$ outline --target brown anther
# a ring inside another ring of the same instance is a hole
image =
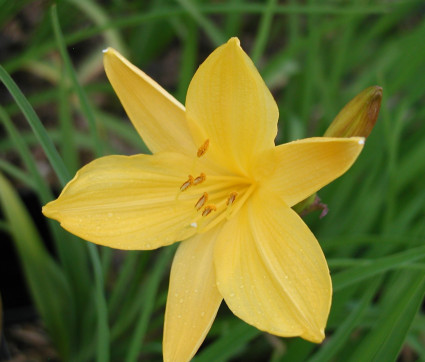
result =
[[[238,193],[236,192],[231,192],[227,200],[227,206],[231,206],[234,202],[236,198],[238,195]]]
[[[207,205],[204,209],[202,213],[202,217],[203,215],[204,217],[209,215],[212,211],[216,211],[216,206],[212,205]]]
[[[202,196],[200,198],[195,205],[196,210],[199,211],[205,204],[208,200],[208,195],[205,191]]]
[[[199,148],[197,152],[197,157],[199,157],[203,156],[206,152],[208,148],[209,144],[209,139],[207,139]]]
[[[206,179],[206,175],[203,173],[201,173],[200,176],[196,177],[193,181],[193,184],[194,186],[199,184],[205,181]]]
[[[184,191],[188,189],[191,185],[193,185],[194,180],[193,176],[189,175],[188,176],[188,180],[183,183],[180,188],[180,191]]]

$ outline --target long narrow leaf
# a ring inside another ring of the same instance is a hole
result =
[[[415,316],[422,303],[425,293],[425,275],[422,273],[411,277],[409,283],[403,288],[397,291],[397,297],[380,317],[379,321],[371,331],[364,337],[363,341],[355,352],[350,358],[350,362],[361,361],[396,361],[397,357]]]
[[[65,185],[70,178],[70,176],[54,145],[48,136],[38,116],[19,88],[10,76],[0,64],[0,79],[6,86],[20,108],[41,144],[43,145],[43,148],[62,185]]]
[[[9,182],[0,173],[0,204],[6,219],[10,226],[10,232],[15,244],[32,297],[51,336],[63,359],[67,360],[70,355],[73,341],[72,333],[75,329],[75,317],[72,309],[68,308],[71,297],[70,287],[61,269],[53,260],[46,250],[36,228],[23,203]]]
[[[425,257],[425,246],[420,246],[422,247],[413,248],[409,250],[375,260],[370,260],[370,265],[366,265],[350,268],[341,272],[334,274],[332,278],[335,292],[336,291],[373,276],[398,267]]]
[[[79,83],[77,76],[68,53],[66,49],[61,29],[60,28],[56,5],[51,6],[51,17],[54,31],[58,47],[65,65],[66,70],[67,70],[76,92],[80,102],[83,111],[87,119],[90,130],[91,135],[93,139],[94,144],[96,153],[98,157],[103,155],[102,146],[97,129],[95,117],[94,113],[89,103],[86,95],[84,90]]]

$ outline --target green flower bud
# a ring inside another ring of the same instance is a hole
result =
[[[354,98],[340,111],[324,134],[325,137],[356,137],[354,136],[368,137],[374,126],[378,117],[382,98],[382,88],[378,86],[371,86],[360,93]]]

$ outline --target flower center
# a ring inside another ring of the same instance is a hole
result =
[[[199,175],[189,174],[187,179],[181,185],[176,197],[179,198],[181,194],[185,194],[185,199],[193,199],[193,215],[189,223],[191,227],[198,228],[198,232],[206,232],[224,220],[229,219],[242,207],[245,202],[255,189],[255,183],[244,177],[233,175],[207,175],[203,171]],[[197,157],[194,161],[194,165],[199,162],[201,166],[202,164],[199,159],[203,157],[208,151],[210,144],[209,138],[197,149]]]

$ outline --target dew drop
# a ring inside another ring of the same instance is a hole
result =
[[[180,298],[179,302],[181,305],[184,301],[184,299],[182,298]]]
[[[113,213],[112,212],[108,212],[108,217],[112,217],[113,215]]]
[[[234,297],[235,295],[235,293],[231,293],[230,296],[230,297]]]
[[[205,312],[203,312],[205,311],[201,312],[201,317],[204,317],[205,316]]]

